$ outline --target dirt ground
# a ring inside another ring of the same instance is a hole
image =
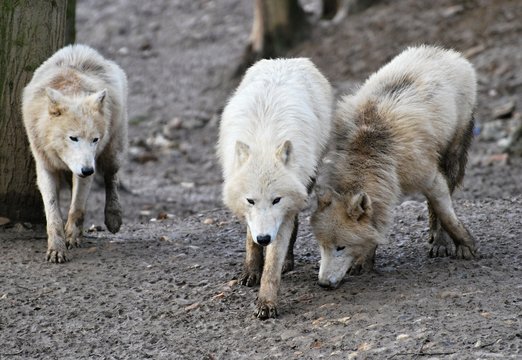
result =
[[[501,154],[509,131],[522,120],[522,2],[515,0],[418,1],[414,0],[386,1],[338,23],[317,23],[309,39],[295,47],[288,56],[309,56],[333,83],[338,93],[347,92],[409,44],[437,44],[461,50],[476,66],[479,76],[479,100],[476,135],[464,184],[455,197],[456,211],[478,240],[481,257],[472,261],[428,257],[426,203],[421,197],[406,198],[397,208],[389,245],[378,248],[375,271],[358,276],[346,276],[342,285],[332,292],[316,285],[320,256],[309,226],[310,209],[302,213],[296,251],[296,269],[282,277],[279,318],[261,321],[252,316],[258,289],[236,285],[244,254],[245,227],[221,205],[221,175],[214,153],[220,111],[236,82],[229,80],[246,44],[252,20],[252,0],[156,0],[148,2],[125,0],[80,0],[77,11],[78,42],[89,44],[125,68],[130,82],[130,158],[122,171],[124,226],[116,236],[103,230],[103,192],[98,185],[91,195],[86,225],[102,225],[101,230],[86,233],[85,246],[71,251],[71,261],[62,265],[45,263],[46,239],[42,227],[19,223],[0,231],[0,359],[231,359],[242,358],[257,359],[522,359],[522,198],[521,194],[522,160]],[[309,0],[307,8],[314,10],[318,2]]]

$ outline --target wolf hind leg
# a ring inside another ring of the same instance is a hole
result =
[[[106,195],[104,215],[105,215],[105,224],[108,230],[112,233],[116,233],[119,231],[122,224],[122,209],[119,198],[118,189],[118,178],[116,173],[112,173],[104,174],[105,190]]]
[[[294,246],[296,241],[298,230],[299,221],[298,220],[298,215],[296,215],[294,221],[294,225],[293,229],[289,243],[288,248],[283,266],[282,270],[282,274],[293,270],[294,268]]]
[[[80,246],[81,242],[87,198],[91,188],[93,180],[93,176],[83,178],[73,175],[72,180],[72,195],[71,204],[66,225],[65,226],[66,244],[67,248],[78,247]]]
[[[249,228],[247,227],[246,248],[246,252],[244,264],[244,268],[238,279],[238,283],[246,286],[251,287],[259,284],[261,277],[263,269],[263,248],[259,245],[254,242]]]

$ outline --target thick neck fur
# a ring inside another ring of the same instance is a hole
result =
[[[349,193],[355,194],[362,191],[367,193],[371,199],[373,208],[372,223],[378,230],[384,230],[390,222],[391,209],[397,201],[399,190],[396,159],[393,157],[395,144],[389,126],[380,115],[377,108],[373,102],[367,102],[356,109],[355,116],[348,118],[344,117],[336,118],[335,139],[336,148],[333,154],[332,165],[329,172],[330,182],[334,189],[342,195]]]

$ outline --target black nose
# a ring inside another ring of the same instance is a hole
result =
[[[256,239],[258,243],[259,244],[264,246],[268,245],[271,241],[271,236],[269,235],[258,235]]]
[[[94,169],[91,167],[82,167],[81,172],[82,170],[82,175],[87,176],[89,176],[93,174],[94,173]]]

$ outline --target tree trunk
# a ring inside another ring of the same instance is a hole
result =
[[[66,33],[65,44],[74,44],[76,39],[76,29],[75,25],[76,13],[76,0],[68,0],[67,3],[66,26]]]
[[[236,71],[236,75],[241,75],[251,64],[260,59],[281,56],[293,45],[304,38],[307,34],[308,26],[309,25],[304,11],[301,7],[298,0],[255,0],[254,19],[250,39],[250,43],[246,49],[241,63]]]
[[[21,100],[22,90],[29,81],[35,69],[56,51],[64,45],[66,24],[67,0],[0,0],[0,216],[8,217],[13,221],[41,222],[45,220],[41,197],[36,185],[35,166],[23,124],[21,112]]]

